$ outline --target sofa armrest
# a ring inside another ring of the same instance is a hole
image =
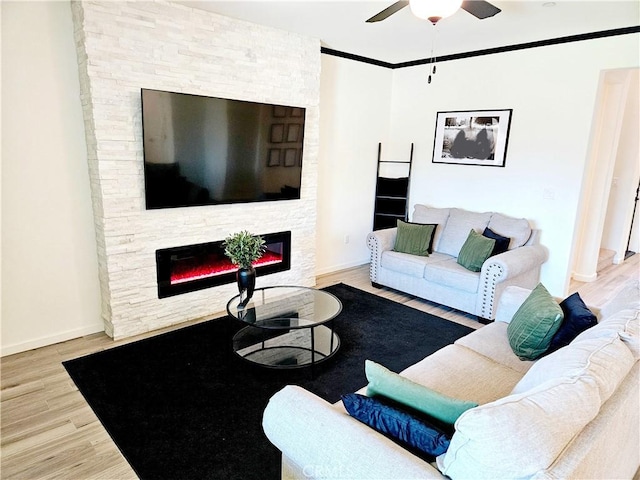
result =
[[[531,292],[531,289],[514,286],[509,286],[502,292],[496,308],[496,314],[495,321],[500,321],[506,323],[510,323],[514,315],[527,298]]]
[[[378,273],[380,266],[382,253],[387,250],[392,250],[394,246],[397,233],[397,227],[379,230],[370,233],[367,237],[367,245],[371,252],[370,257],[370,280],[373,282],[377,282]]]
[[[300,387],[289,385],[277,393],[270,399],[263,416],[263,428],[268,438],[289,460],[297,465],[305,478],[316,479],[330,478],[335,479],[444,479],[439,471],[426,462],[413,455],[392,441],[351,417],[343,410],[339,409]]]
[[[526,245],[491,257],[484,262],[481,270],[479,300],[478,310],[483,318],[492,319],[500,293],[509,285],[515,285],[527,288],[534,288],[539,280],[541,265],[548,259],[548,253],[546,248],[540,245]]]
[[[486,260],[482,267],[482,276],[488,275],[489,270],[493,270],[497,277],[497,281],[503,281],[508,278],[512,278],[529,271],[540,267],[548,258],[548,253],[546,248],[540,245],[532,245],[528,246],[523,246],[491,257]]]

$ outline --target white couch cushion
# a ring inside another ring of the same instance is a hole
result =
[[[459,399],[473,401],[480,404],[484,404],[506,396],[520,379],[522,375],[473,351],[461,346],[453,344],[444,347],[417,363],[404,370],[401,375],[415,382],[428,387],[448,396]]]
[[[436,459],[442,473],[454,479],[484,478],[489,479],[506,479],[527,478],[550,466],[564,450],[569,442],[596,416],[600,408],[599,392],[595,384],[581,377],[570,379],[559,379],[545,383],[524,393],[505,397],[494,402],[471,409],[461,415],[455,424],[456,431],[447,452]]]
[[[471,293],[477,292],[480,280],[480,273],[471,271],[458,264],[455,258],[447,256],[447,260],[439,262],[434,262],[427,265],[424,271],[424,278],[429,281],[457,289],[463,291]]]
[[[640,279],[627,281],[622,288],[616,292],[612,299],[605,304],[601,309],[602,317],[606,318],[622,310],[632,309],[633,310],[640,310]]]
[[[590,339],[605,336],[609,336],[613,333],[626,332],[632,335],[640,336],[640,311],[633,309],[621,310],[605,318],[596,325],[582,332],[574,339],[572,343],[578,342],[582,340]]]
[[[381,267],[415,277],[420,278],[424,278],[425,268],[428,264],[433,264],[451,259],[451,257],[435,252],[428,256],[420,256],[392,251],[383,251],[380,263]]]
[[[434,251],[438,251],[438,243],[450,213],[450,208],[437,208],[419,204],[415,204],[414,210],[411,222],[425,224],[436,224],[438,225],[435,230],[433,241],[433,247]]]
[[[513,389],[512,394],[522,393],[534,388],[552,379],[563,378],[583,377],[592,381],[598,386],[601,404],[605,402],[614,392],[633,366],[635,360],[630,350],[616,334],[611,334],[610,336],[588,339],[572,343],[537,361]]]
[[[529,240],[532,231],[529,223],[526,219],[510,217],[499,213],[492,213],[488,226],[491,230],[500,235],[511,238],[511,241],[509,245],[509,250],[522,246]]]
[[[527,360],[521,360],[515,355],[508,342],[507,333],[508,324],[503,322],[493,322],[457,340],[455,344],[468,348],[523,375],[530,369],[534,362]]]
[[[491,212],[478,213],[456,208],[451,208],[449,217],[437,245],[437,251],[443,253],[456,257],[467,238],[471,229],[481,234],[487,226],[491,217]]]

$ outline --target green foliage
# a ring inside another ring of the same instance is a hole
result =
[[[261,257],[266,249],[264,240],[261,236],[252,234],[245,230],[228,236],[222,244],[225,248],[224,253],[230,259],[233,264],[243,268],[249,268],[253,262]]]

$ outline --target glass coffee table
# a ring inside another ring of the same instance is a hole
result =
[[[242,307],[240,295],[233,297],[227,304],[227,311],[230,316],[247,324],[233,336],[233,351],[244,360],[267,367],[276,368],[296,368],[314,365],[327,359],[334,355],[340,346],[340,340],[333,328],[333,319],[342,311],[342,305],[339,299],[333,295],[319,289],[295,286],[276,286],[256,289],[251,299]]]

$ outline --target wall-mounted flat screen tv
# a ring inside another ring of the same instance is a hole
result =
[[[305,108],[293,106],[277,105],[162,91],[141,89],[146,209],[153,209],[220,204],[300,199],[305,119]]]

